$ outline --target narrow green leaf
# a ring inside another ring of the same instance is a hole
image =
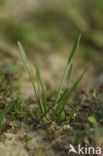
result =
[[[75,91],[83,77],[88,70],[89,69],[89,65],[80,76],[77,81],[76,81],[68,93],[68,90],[66,91],[60,102],[58,102],[57,106],[53,113],[53,116],[54,118],[57,113],[58,112],[59,112],[59,116],[64,110],[65,106],[67,103],[73,92]]]
[[[39,106],[41,110],[42,113],[44,113],[43,107],[41,103],[40,98],[38,96],[35,85],[33,79],[31,72],[29,68],[29,66],[27,62],[27,58],[24,50],[22,45],[20,41],[19,40],[18,45],[20,54],[25,66],[29,76],[31,82],[36,96],[37,100],[39,104]]]
[[[76,82],[75,82],[70,91],[70,95],[76,90],[80,82],[81,81],[88,70],[90,66],[87,66],[84,71],[80,76]]]
[[[40,72],[38,67],[36,65],[36,80],[38,85],[39,93],[40,95],[40,89],[42,89],[43,100],[42,105],[43,103],[44,110],[46,113],[46,95],[43,82],[41,78]]]
[[[81,35],[81,33],[75,42],[74,46],[71,52],[68,60],[68,63],[69,65],[72,60],[75,54],[80,41]]]
[[[20,41],[18,41],[18,45],[20,54],[25,66],[27,71],[32,84],[34,90],[37,97],[37,95],[35,85],[33,81],[33,78],[31,72],[29,68],[29,66],[27,62],[27,58],[23,47]]]
[[[50,107],[41,117],[39,121],[37,121],[36,125],[40,123],[43,118],[50,112],[52,108],[56,106],[56,107],[53,112],[51,116],[52,119],[54,119],[58,111],[59,111],[59,115],[61,115],[61,114],[64,110],[65,106],[67,103],[73,92],[74,91],[75,91],[80,82],[87,71],[88,71],[89,67],[87,67],[78,79],[72,87],[70,91],[68,90],[70,89],[66,88],[62,95],[58,101],[59,102],[57,102]]]
[[[63,104],[66,98],[67,100],[66,96],[68,92],[69,89],[68,88],[66,89],[65,90],[58,101],[56,106],[51,116],[52,118],[53,119],[54,119],[56,114],[57,114],[58,110],[60,110],[60,108],[62,104],[62,102]]]
[[[38,87],[38,97],[41,104],[41,106],[44,114],[44,107],[42,106],[41,93],[41,83],[39,70],[36,66],[36,80]]]
[[[4,108],[3,112],[0,112],[0,121],[3,120],[3,119],[8,112],[12,107],[14,105],[17,103],[17,100],[12,100],[14,101],[9,102],[7,106]]]
[[[76,40],[73,48],[70,54],[67,65],[62,78],[60,84],[58,91],[58,93],[56,101],[57,102],[60,97],[61,92],[63,85],[66,75],[67,71],[68,73],[69,66],[75,54],[80,40],[81,36],[80,34],[77,40]]]
[[[71,64],[68,74],[67,81],[67,86],[66,86],[68,89],[70,81],[72,73],[73,68],[73,64]]]

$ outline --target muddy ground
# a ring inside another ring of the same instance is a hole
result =
[[[54,144],[54,146],[56,142],[51,141],[48,137],[48,132],[42,129],[36,130],[38,131],[34,131],[31,129],[33,128],[28,126],[24,123],[18,122],[19,127],[15,133],[5,132],[3,134],[4,141],[0,143],[0,156],[40,156],[42,152],[41,150],[42,148],[45,152],[44,156],[66,156],[66,155],[65,151],[56,151],[53,147],[52,149],[52,144]],[[32,72],[35,77],[34,63],[38,64],[41,72],[42,77],[47,88],[48,91],[48,89],[58,87],[58,85],[64,69],[66,65],[67,57],[73,45],[72,41],[67,47],[63,47],[59,52],[54,51],[48,44],[43,45],[43,47],[39,50],[33,50],[32,48],[32,54],[28,55],[28,61]],[[19,66],[19,71],[17,76],[13,81],[13,85],[19,84],[21,89],[19,93],[15,93],[15,96],[19,96],[25,98],[23,99],[27,99],[32,96],[33,98],[34,94],[33,89],[23,64],[19,55],[18,47],[17,46],[12,44],[9,40],[4,37],[6,36],[2,36],[1,38],[0,36],[0,51],[2,55],[2,61],[4,65],[12,63],[18,66]],[[10,3],[9,2],[3,11],[3,8],[0,14],[0,17],[12,17],[17,19],[18,20],[26,20],[26,17],[28,17],[28,13],[32,8],[36,8],[37,10],[38,2],[32,0],[26,1],[26,0],[14,2],[13,0]],[[80,87],[85,88],[91,88],[100,86],[102,82],[103,77],[103,73],[97,74],[96,65],[92,64],[89,60],[89,62],[91,65],[90,69],[82,81],[80,85]],[[73,77],[71,81],[71,85],[73,83],[83,70],[88,64],[88,61],[78,56],[79,51],[81,51],[81,44],[78,50],[77,57],[75,60],[75,67]],[[15,123],[8,123],[11,124],[12,129],[14,129]],[[30,141],[25,141],[25,137],[30,138],[31,138]],[[62,138],[61,139],[60,137],[59,142],[61,142]],[[28,51],[28,49],[25,50]]]

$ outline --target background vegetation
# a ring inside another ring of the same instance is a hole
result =
[[[25,152],[28,152],[28,142],[32,140],[34,133],[41,136],[45,136],[46,139],[41,139],[43,142],[41,146],[40,144],[36,148],[35,155],[41,156],[48,152],[50,147],[52,152],[48,154],[53,156],[53,152],[57,151],[58,155],[61,156],[67,155],[69,149],[68,142],[72,144],[76,147],[76,143],[85,144],[89,146],[101,146],[103,142],[103,135],[102,131],[103,121],[103,56],[103,3],[99,0],[85,0],[87,1],[79,0],[61,0],[63,1],[55,0],[38,0],[37,2],[34,0],[14,0],[0,0],[0,77],[0,151],[4,152],[1,142],[6,147],[5,141],[6,143],[5,133],[9,133],[20,136],[22,134],[21,129],[22,127],[26,135],[21,138],[27,148]],[[34,149],[30,149],[29,154],[33,155]],[[84,77],[84,75],[88,68],[88,64],[90,68]],[[1,156],[9,156],[5,154],[0,153]],[[76,55],[73,63],[72,60],[76,52]],[[45,143],[47,146],[49,141],[50,145],[45,148]],[[25,72],[24,67],[25,65],[27,73]],[[24,64],[24,65],[20,58],[20,54]],[[38,129],[42,129],[39,134]],[[28,130],[30,134],[30,137],[27,132]],[[26,147],[22,147],[23,151]],[[80,34],[82,36],[80,41]],[[34,91],[36,96],[34,98]],[[40,71],[37,65],[39,65]],[[8,147],[12,149],[12,146]],[[80,44],[78,48],[79,41]]]

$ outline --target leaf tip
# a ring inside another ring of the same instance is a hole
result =
[[[80,42],[82,35],[83,34],[79,34],[78,38],[78,42]]]

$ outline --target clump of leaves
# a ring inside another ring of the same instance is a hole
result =
[[[65,107],[68,103],[68,102],[71,97],[73,92],[75,92],[75,91],[84,75],[87,72],[88,68],[88,66],[73,85],[70,89],[69,86],[69,85],[72,73],[73,66],[72,61],[76,53],[77,48],[81,37],[81,35],[79,35],[79,36],[75,42],[75,43],[71,52],[69,56],[67,64],[63,75],[61,80],[57,95],[57,97],[51,107],[48,108],[46,97],[46,93],[44,87],[44,85],[42,81],[38,67],[36,65],[36,78],[34,83],[33,77],[28,64],[26,55],[22,45],[20,41],[19,40],[18,45],[20,52],[20,54],[25,66],[27,71],[33,87],[39,107],[41,111],[41,115],[42,114],[39,121],[37,122],[40,122],[48,113],[48,115],[50,114],[49,118],[52,120],[54,120],[61,117],[63,112],[64,112],[65,108]],[[66,79],[66,75],[67,77],[66,89],[63,92],[63,86]],[[50,112],[52,113],[49,113]]]
[[[8,102],[7,106],[5,108],[1,113],[0,111],[0,123],[2,119],[3,121],[3,119],[7,113],[11,108],[11,107],[17,103],[17,100],[13,100],[10,102]]]
[[[13,94],[10,94],[11,95],[10,100],[6,100],[5,98],[4,101],[6,103],[5,105],[4,104],[2,105],[2,103],[3,101],[2,101],[2,96],[1,96],[0,104],[4,108],[0,109],[0,131],[2,127],[1,125],[2,125],[2,122],[9,110],[10,111],[12,107],[18,103],[18,99],[14,99],[14,97]],[[10,89],[10,93],[11,93],[11,91],[12,89]],[[5,92],[7,92],[6,90]],[[11,87],[11,86],[10,86]],[[5,93],[4,93],[5,94]],[[5,95],[4,96],[5,96]]]
[[[18,101],[19,100],[14,98],[13,89],[12,83],[10,78],[10,74],[14,73],[16,70],[17,69],[15,65],[13,68],[13,65],[8,65],[8,66],[2,69],[0,73],[1,74],[0,77],[0,131],[2,127],[1,124],[2,126],[2,122],[6,115],[11,109],[11,107],[12,109],[14,105],[17,105]]]

